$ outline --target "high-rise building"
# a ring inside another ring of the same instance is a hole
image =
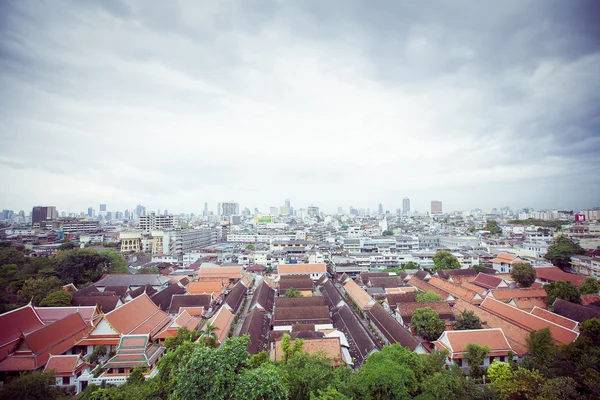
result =
[[[32,224],[38,224],[47,221],[57,220],[57,212],[55,206],[37,206],[33,207],[32,214]]]
[[[100,212],[105,212],[107,211],[107,207],[106,204],[100,204],[99,209]]]
[[[402,206],[403,213],[404,215],[408,215],[410,212],[410,199],[406,197],[403,200],[403,208]]]
[[[307,208],[307,215],[310,217],[315,217],[319,215],[319,207],[312,205],[308,207]]]
[[[433,200],[435,201],[431,201],[431,215],[439,215],[443,213],[442,203],[441,201]]]
[[[383,213],[383,205],[380,203],[379,202],[378,209],[378,215],[382,215]]]
[[[92,207],[88,207],[87,214],[88,217],[93,217],[93,209]]]
[[[218,215],[223,216],[227,216],[238,215],[240,214],[239,205],[237,202],[233,201],[230,201],[226,202],[218,203],[217,209]]]
[[[291,207],[291,203],[289,199],[286,199],[285,202],[285,207],[287,207],[289,209]]]
[[[137,205],[135,209],[135,214],[137,218],[143,217],[146,216],[146,207],[145,207],[141,205]]]
[[[163,229],[172,228],[175,226],[175,223],[173,215],[166,215],[166,216],[158,214],[150,213],[149,215],[139,217],[139,223],[140,229],[146,231],[159,230]]]
[[[208,215],[208,204],[206,201],[204,204],[203,217],[207,217]]]
[[[130,218],[130,214],[128,209],[125,209],[124,214],[124,218],[125,220],[129,220]]]

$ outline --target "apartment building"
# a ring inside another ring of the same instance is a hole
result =
[[[157,215],[154,213],[144,216],[139,217],[139,226],[142,231],[148,232],[154,230],[170,229],[175,227],[175,221],[173,215]]]

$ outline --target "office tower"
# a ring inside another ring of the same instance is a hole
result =
[[[403,213],[404,215],[408,215],[410,212],[410,199],[406,197],[403,200],[403,208],[402,206]]]
[[[47,221],[57,220],[57,212],[55,206],[37,206],[33,207],[32,214],[32,224],[41,223]]]
[[[169,210],[165,209],[163,215],[166,216],[168,215],[168,211]]]
[[[382,215],[383,213],[383,205],[380,203],[379,202],[378,209],[378,215]]]
[[[218,203],[217,209],[218,215],[222,216],[226,216],[239,215],[239,205],[237,202],[233,201],[230,201],[226,202]]]
[[[99,209],[100,212],[106,212],[107,208],[106,204],[100,204]]]
[[[93,209],[92,207],[88,207],[87,214],[88,217],[92,217],[93,215]]]
[[[290,200],[288,199],[286,199],[285,202],[285,207],[287,207],[289,209],[291,206]]]
[[[135,215],[139,218],[145,216],[146,216],[146,209],[145,207],[141,205],[137,205],[135,209]]]
[[[208,215],[208,204],[206,201],[204,204],[203,217],[207,217]]]
[[[129,220],[130,218],[130,214],[128,209],[125,209],[124,214],[124,218],[125,220]]]
[[[139,226],[141,230],[148,231],[166,229],[175,227],[175,221],[173,215],[169,215],[165,216],[159,214],[151,213],[146,216],[141,216],[139,219]]]
[[[439,215],[443,213],[442,208],[442,202],[441,201],[433,200],[435,201],[431,201],[431,215]]]
[[[319,207],[312,205],[307,208],[307,215],[310,217],[315,217],[319,215]]]

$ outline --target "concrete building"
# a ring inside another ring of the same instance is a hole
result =
[[[410,211],[410,199],[408,198],[404,198],[403,201],[403,206],[402,211],[403,215],[409,215]]]
[[[33,207],[32,214],[32,224],[40,224],[47,221],[52,221],[57,219],[58,214],[55,206],[37,206]]]
[[[67,219],[60,219],[53,223],[54,227],[59,230],[61,230],[65,233],[91,233],[99,231],[99,220],[83,219],[69,218]]]
[[[128,252],[132,252],[136,253],[141,251],[141,243],[142,237],[141,232],[122,232],[118,235],[121,243],[121,252],[125,253]]]
[[[239,203],[233,201],[230,201],[226,202],[218,203],[217,208],[217,214],[220,216],[227,216],[239,215],[240,213],[239,207]]]
[[[433,200],[435,201],[431,201],[431,215],[441,215],[443,212],[442,203],[441,201]]]
[[[319,216],[319,207],[312,205],[307,208],[307,215],[310,217],[314,217]]]
[[[154,213],[150,213],[148,216],[139,216],[139,223],[140,229],[146,232],[154,230],[170,229],[175,227],[174,219],[173,215],[158,215]]]

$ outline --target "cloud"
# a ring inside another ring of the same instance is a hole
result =
[[[290,197],[296,208],[313,204],[334,212],[338,206],[375,207],[380,201],[390,211],[401,206],[401,197],[411,197],[415,209],[426,210],[431,199],[443,199],[446,209],[490,208],[499,206],[581,208],[598,205],[600,136],[598,132],[600,109],[600,32],[595,19],[600,9],[592,0],[575,5],[546,1],[487,3],[474,7],[468,2],[430,4],[342,2],[146,2],[76,2],[56,3],[4,2],[0,11],[0,92],[2,207],[20,209],[43,203],[80,210],[101,202],[116,210],[139,204],[179,212],[199,212],[206,200],[211,206],[227,198],[264,211]]]

